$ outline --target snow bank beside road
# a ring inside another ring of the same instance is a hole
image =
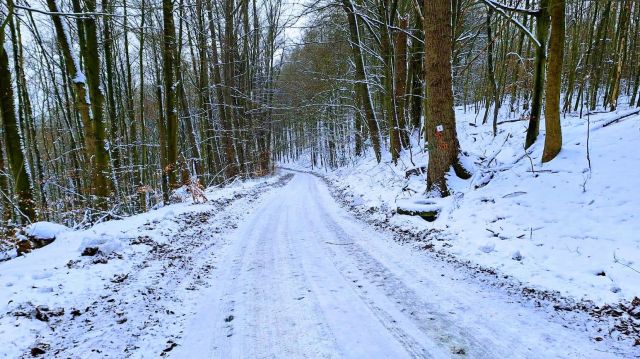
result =
[[[640,200],[640,152],[636,149],[640,140],[640,116],[634,115],[609,126],[597,126],[617,117],[612,113],[592,115],[589,145],[591,168],[587,159],[587,118],[563,117],[563,150],[554,161],[540,165],[545,129],[527,156],[522,148],[526,127],[525,121],[500,124],[498,134],[494,139],[489,125],[475,125],[476,115],[457,109],[458,129],[462,150],[468,154],[467,161],[473,162],[475,174],[472,179],[464,181],[451,176],[449,181],[454,195],[438,202],[442,210],[438,219],[430,223],[419,218],[395,214],[397,203],[406,198],[420,199],[425,189],[425,175],[415,175],[405,178],[406,170],[426,165],[428,157],[415,143],[412,156],[405,152],[397,166],[393,166],[388,155],[379,166],[371,155],[357,161],[351,166],[324,173],[353,207],[383,221],[413,232],[431,232],[429,247],[495,270],[534,288],[557,291],[565,296],[592,301],[597,305],[630,301],[640,294]]]
[[[196,205],[189,203],[176,204],[124,219],[100,223],[87,230],[59,232],[53,243],[24,256],[0,263],[0,358],[16,358],[30,354],[44,354],[49,357],[56,353],[64,357],[101,358],[106,353],[118,356],[136,351],[153,356],[169,346],[168,338],[179,321],[178,314],[188,306],[175,298],[197,289],[199,277],[204,277],[210,265],[206,250],[216,244],[216,233],[201,233],[197,224],[209,220],[211,216],[238,199],[248,195],[255,196],[280,180],[277,176],[266,180],[248,181],[224,188],[207,191],[208,203]],[[200,256],[189,256],[195,250]],[[144,344],[138,338],[144,335]]]

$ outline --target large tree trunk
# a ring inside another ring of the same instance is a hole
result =
[[[451,0],[425,0],[425,48],[430,50],[425,52],[426,88],[428,96],[426,132],[429,143],[429,155],[427,177],[427,191],[436,196],[447,196],[449,192],[445,176],[453,165],[458,176],[465,178],[470,177],[458,162],[459,146],[456,130],[452,85],[452,68],[451,61],[452,47],[451,24]]]
[[[357,96],[360,101],[368,127],[371,141],[377,161],[381,161],[380,137],[378,123],[373,105],[370,91],[365,70],[364,60],[361,47],[361,42],[358,25],[353,5],[350,0],[343,0],[343,6],[347,16],[349,26],[351,45],[356,71],[356,83],[355,87]]]
[[[235,138],[236,132],[233,127],[238,124],[235,108],[235,102],[231,92],[235,87],[235,59],[233,51],[235,46],[234,23],[234,14],[235,0],[225,0],[224,5],[224,14],[225,24],[223,40],[221,44],[222,48],[223,72],[224,86],[222,86],[222,90],[227,117],[226,121],[222,123],[223,131],[223,141],[225,148],[227,162],[226,166],[226,175],[227,179],[232,179],[237,176],[244,165],[242,149]]]
[[[408,26],[408,18],[401,18],[399,24],[400,30],[396,32],[395,39],[395,84],[394,88],[395,92],[394,96],[395,100],[398,126],[399,130],[400,141],[403,148],[407,148],[410,146],[409,139],[409,134],[407,128],[406,94],[407,80],[407,35],[406,31]]]
[[[620,83],[625,60],[627,52],[627,42],[628,26],[631,10],[631,0],[625,0],[620,10],[617,41],[615,55],[615,64],[611,78],[611,90],[608,99],[610,110],[613,111],[616,109],[618,102],[618,98],[620,94]]]
[[[563,57],[564,55],[565,19],[565,0],[550,0],[551,32],[550,38],[549,57],[547,72],[545,119],[546,134],[542,162],[547,162],[553,159],[560,152],[562,144],[562,136],[560,122],[560,99]]]
[[[381,22],[380,29],[380,54],[382,58],[383,74],[382,83],[384,90],[382,97],[383,109],[383,116],[384,120],[387,124],[389,139],[389,150],[392,158],[392,162],[396,165],[401,151],[400,136],[398,122],[398,115],[395,94],[395,82],[396,74],[394,66],[394,50],[391,39],[392,37],[390,29],[393,25],[393,20],[396,15],[391,13],[389,0],[380,0],[378,7],[378,17]]]
[[[9,68],[9,62],[8,55],[5,49],[4,44],[3,34],[0,34],[0,113],[7,150],[7,157],[10,170],[14,180],[16,194],[22,223],[29,223],[36,220],[37,216],[31,180],[22,144],[23,140],[19,130],[19,123],[15,111],[15,106],[12,77]]]
[[[421,13],[416,9],[414,14],[417,30],[411,40],[412,43],[411,48],[409,76],[411,87],[409,99],[410,107],[409,111],[410,125],[413,130],[421,131],[421,118],[423,114],[424,90],[423,86],[424,76],[423,70],[424,60],[424,48],[422,42],[424,35]],[[418,4],[422,7],[422,0],[416,0]]]
[[[175,29],[173,14],[173,5],[171,0],[163,0],[163,25],[164,29],[163,38],[163,71],[164,93],[164,110],[166,119],[167,151],[167,163],[164,171],[166,172],[169,189],[174,189],[179,187],[177,172],[177,162],[178,150],[177,145],[178,117],[176,105],[176,95],[175,56],[176,52]]]
[[[216,90],[216,95],[218,106],[218,112],[223,132],[222,137],[222,142],[224,149],[226,163],[225,164],[225,177],[228,179],[235,177],[237,173],[235,150],[233,143],[231,121],[230,116],[232,108],[226,105],[226,100],[225,91],[223,88],[222,77],[220,72],[221,66],[219,59],[218,47],[217,43],[218,37],[216,33],[216,24],[214,20],[214,12],[211,0],[206,1],[210,35],[212,41],[211,48],[211,57],[213,64],[212,68],[214,85]],[[212,142],[210,147],[215,147]],[[213,132],[210,137],[213,138]]]
[[[539,45],[536,49],[535,57],[534,86],[532,96],[532,102],[529,123],[525,143],[525,149],[529,148],[536,140],[539,133],[539,126],[543,103],[545,80],[545,72],[547,45],[547,40],[549,28],[549,21],[548,4],[550,0],[541,0],[539,12],[536,17],[536,35]]]
[[[108,178],[109,168],[108,154],[104,144],[105,138],[104,134],[103,113],[102,106],[104,99],[100,86],[99,75],[100,64],[99,59],[99,53],[97,49],[97,31],[94,20],[90,18],[82,20],[87,37],[85,45],[81,44],[81,53],[86,60],[87,78],[85,76],[76,57],[72,53],[67,30],[59,15],[52,15],[58,45],[62,53],[67,71],[73,85],[74,101],[84,128],[84,138],[87,158],[92,158],[93,162],[89,166],[92,172],[90,189],[90,193],[98,198],[97,207],[105,210],[108,204],[106,200],[109,195],[111,186]],[[55,0],[46,0],[50,12],[59,13]],[[87,2],[88,11],[95,11],[95,3]],[[89,89],[86,87],[89,82]]]
[[[95,162],[94,179],[95,193],[98,198],[98,208],[105,210],[108,208],[108,199],[111,193],[112,185],[109,179],[109,155],[105,145],[104,102],[104,95],[100,78],[100,73],[101,69],[98,45],[97,24],[95,17],[88,17],[83,20],[86,34],[86,45],[83,57],[85,61],[85,65],[91,103],[92,119],[92,133],[89,140],[93,142],[93,146],[95,150]],[[85,4],[88,12],[96,12],[96,4],[95,0],[86,0]]]

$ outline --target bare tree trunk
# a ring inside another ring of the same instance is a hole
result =
[[[549,62],[547,70],[546,102],[545,111],[545,120],[546,134],[542,159],[542,162],[547,162],[555,158],[560,151],[562,146],[562,135],[560,123],[560,98],[562,78],[562,68],[564,53],[565,27],[565,0],[550,0],[549,12],[551,17],[551,30],[549,52]]]
[[[452,165],[458,176],[468,179],[469,175],[459,163],[459,144],[456,131],[455,114],[453,108],[452,73],[451,56],[452,52],[451,19],[452,0],[425,0],[425,48],[430,50],[425,53],[426,86],[428,97],[426,132],[429,143],[429,155],[427,177],[427,191],[436,196],[448,196],[449,192],[445,177]]]
[[[211,47],[211,59],[213,63],[212,70],[214,87],[215,85],[216,95],[221,126],[223,131],[222,138],[222,144],[226,161],[224,169],[226,179],[231,179],[237,175],[237,169],[235,155],[235,150],[233,145],[231,121],[229,118],[229,112],[231,108],[226,106],[226,99],[222,81],[221,70],[221,65],[219,57],[217,41],[218,37],[216,33],[216,23],[214,19],[214,11],[212,5],[212,0],[207,0],[206,5],[209,24],[210,37],[212,42]],[[210,146],[214,147],[213,142]],[[213,133],[211,137],[213,140]]]
[[[343,0],[343,7],[347,15],[349,25],[351,44],[356,71],[356,92],[362,106],[368,127],[371,141],[377,161],[381,162],[381,155],[380,136],[377,118],[374,110],[369,87],[365,70],[364,60],[361,47],[361,42],[358,25],[353,5],[350,0]]]
[[[395,92],[395,79],[396,75],[394,67],[394,51],[391,39],[392,35],[390,29],[393,25],[393,20],[396,14],[391,14],[389,0],[379,0],[378,9],[378,16],[381,23],[380,28],[380,54],[382,58],[383,74],[382,83],[384,90],[382,97],[383,109],[383,116],[387,125],[389,138],[389,149],[392,158],[392,162],[396,165],[400,154],[401,148]]]
[[[86,79],[76,58],[73,54],[67,31],[59,15],[51,15],[54,24],[58,45],[62,53],[67,71],[73,85],[74,101],[84,127],[84,139],[88,158],[92,158],[94,162],[90,165],[92,177],[89,193],[97,197],[97,207],[105,210],[108,205],[106,200],[110,192],[110,183],[108,178],[109,168],[108,154],[104,146],[104,130],[102,105],[103,101],[103,95],[100,89],[99,72],[99,57],[97,47],[97,35],[95,21],[88,18],[82,20],[87,37],[85,45],[81,49],[86,60],[87,74]],[[46,0],[50,11],[58,14],[59,10],[54,0]],[[95,11],[95,4],[88,3],[88,9],[92,6]],[[89,89],[86,88],[89,81]]]
[[[179,187],[177,172],[178,171],[177,164],[178,149],[177,145],[178,133],[178,116],[176,102],[176,96],[177,86],[175,72],[175,57],[176,51],[175,28],[173,16],[173,5],[171,0],[163,0],[163,59],[164,105],[164,109],[166,121],[167,149],[167,162],[166,166],[163,170],[166,172],[169,189],[174,189]]]
[[[11,173],[14,180],[17,203],[20,214],[21,222],[25,224],[37,220],[37,215],[30,174],[25,156],[23,145],[23,139],[20,133],[19,122],[15,112],[15,104],[12,77],[9,68],[9,62],[8,55],[4,46],[4,34],[0,28],[0,116],[2,123],[4,138],[7,148],[7,157]],[[9,17],[8,21],[12,21]]]
[[[144,33],[146,14],[145,0],[141,0],[140,10],[141,14],[140,31],[138,59],[139,63],[139,102],[140,142],[139,140],[140,156],[139,166],[136,172],[135,180],[138,194],[138,199],[140,206],[140,210],[144,212],[147,208],[147,192],[144,184],[149,176],[145,176],[146,172],[147,157],[146,140],[146,124],[144,106],[145,108],[145,102],[144,59],[144,46],[145,42]],[[134,161],[134,166],[139,164]]]
[[[542,110],[545,82],[545,72],[547,45],[547,40],[549,29],[549,20],[548,5],[550,0],[540,0],[540,8],[536,18],[536,35],[539,45],[536,49],[535,58],[534,86],[532,96],[532,103],[528,128],[525,143],[525,149],[528,149],[537,139],[539,132],[539,126]]]
[[[423,83],[424,79],[423,67],[424,59],[424,47],[420,40],[423,40],[423,24],[420,11],[417,7],[415,11],[416,26],[417,30],[414,39],[412,36],[411,55],[409,68],[411,85],[410,96],[410,108],[409,110],[410,124],[412,128],[419,131],[421,127],[421,118],[423,114],[423,108],[422,108],[424,93]],[[422,0],[417,0],[416,8],[419,4],[422,8]]]
[[[19,101],[18,110],[19,118],[23,116],[25,125],[22,133],[25,140],[24,147],[27,159],[30,164],[30,169],[32,177],[32,183],[37,191],[34,193],[39,195],[40,203],[42,209],[47,208],[47,197],[44,188],[45,175],[40,152],[36,136],[35,121],[33,113],[32,106],[29,96],[24,68],[24,63],[23,44],[20,26],[20,22],[12,16],[9,20],[9,24],[13,48],[14,67],[16,75],[16,87]],[[13,7],[13,0],[8,1],[9,6]],[[38,214],[42,217],[44,213],[42,211]],[[16,20],[15,25],[13,20]]]
[[[4,145],[0,143],[0,203],[2,203],[2,215],[0,218],[0,228],[6,228],[7,224],[12,220],[13,214],[13,206],[10,199],[11,197],[9,186],[9,182],[8,173],[5,166],[5,152]],[[0,235],[6,234],[1,231],[0,230]]]
[[[615,55],[614,53],[615,59],[613,73],[611,77],[611,90],[608,97],[609,107],[611,111],[615,110],[617,106],[620,93],[620,83],[622,76],[623,67],[627,52],[628,25],[631,11],[631,0],[624,0],[624,1],[620,8],[620,13],[618,25],[618,34]]]
[[[209,59],[207,55],[205,27],[204,14],[202,3],[203,0],[196,0],[196,11],[195,16],[197,17],[196,36],[198,56],[198,100],[200,116],[200,121],[208,128],[213,127],[213,120],[211,108],[211,101],[210,97],[211,93],[209,89]],[[215,162],[213,161],[215,148],[213,141],[214,136],[213,131],[205,130],[204,135],[208,138],[205,138],[206,147],[208,150],[207,158],[209,159],[209,170],[214,172]]]
[[[499,111],[501,104],[495,73],[493,51],[494,53],[494,39],[492,29],[491,20],[493,12],[493,8],[489,8],[487,12],[486,26],[488,47],[487,50],[487,71],[488,79],[492,94],[494,107],[492,124],[493,128],[493,136],[497,136],[497,122]],[[486,110],[483,124],[486,123],[488,116],[488,111],[490,106],[490,102],[487,98]]]
[[[88,17],[83,20],[86,36],[86,49],[83,57],[85,61],[85,66],[87,74],[87,79],[89,87],[89,95],[91,100],[92,122],[91,134],[88,140],[93,142],[93,147],[95,150],[95,164],[94,177],[95,193],[98,198],[97,203],[98,208],[105,210],[109,204],[108,202],[113,184],[109,181],[109,155],[105,145],[104,105],[104,95],[100,78],[100,59],[98,46],[97,25],[95,17]],[[95,0],[85,0],[85,4],[88,12],[96,12],[96,7]]]
[[[234,74],[235,76],[233,49],[235,44],[234,29],[234,0],[225,0],[224,5],[224,11],[225,26],[223,39],[221,44],[223,64],[222,63],[224,84],[221,89],[223,96],[223,102],[227,116],[226,121],[222,122],[223,132],[223,141],[227,160],[226,175],[227,179],[232,179],[239,175],[240,168],[244,165],[242,155],[242,148],[239,147],[235,137],[234,125],[237,125],[237,122],[234,99],[230,91],[235,88]]]
[[[119,171],[121,166],[120,159],[121,156],[119,147],[121,140],[118,133],[118,125],[114,85],[114,63],[113,59],[114,49],[114,43],[113,34],[111,30],[111,20],[109,16],[105,16],[103,22],[103,29],[104,35],[103,48],[105,63],[107,91],[107,99],[108,117],[110,125],[110,136],[109,140],[110,144],[109,148],[110,150],[114,171]],[[109,0],[103,0],[102,5],[105,12],[112,13],[112,7]],[[115,178],[117,183],[118,177],[116,174]]]
[[[194,175],[199,178],[202,176],[202,157],[199,145],[197,141],[193,124],[194,118],[187,99],[185,88],[185,81],[183,76],[181,56],[182,58],[182,42],[177,44],[175,51],[175,71],[176,91],[179,98],[180,104],[181,121],[185,127],[183,132],[186,132],[186,137],[193,161],[193,168],[189,165],[187,160],[183,157],[183,174],[190,174],[190,171],[184,171],[188,168],[194,170]],[[179,23],[178,38],[182,39],[184,20],[184,5],[182,0],[179,3]],[[188,177],[181,180],[181,184],[186,184],[190,179]],[[205,111],[205,107],[200,107],[201,111]]]
[[[590,110],[595,110],[597,105],[598,93],[600,86],[600,82],[603,71],[603,58],[606,47],[606,36],[611,10],[612,1],[608,0],[606,4],[599,24],[597,29],[595,41],[596,42],[595,49],[594,60],[592,63],[592,67],[589,80],[591,93],[589,95]]]
[[[163,83],[157,51],[153,51],[152,54],[154,62],[155,88],[155,94],[158,107],[158,116],[157,120],[159,151],[158,149],[161,178],[160,182],[161,184],[163,200],[165,203],[169,203],[169,189],[168,174],[165,169],[167,166],[167,135],[165,113],[165,108],[163,96]]]
[[[408,18],[401,18],[399,25],[400,29],[395,36],[395,87],[394,85],[395,94],[394,94],[396,106],[397,119],[399,131],[400,141],[403,148],[407,148],[410,146],[409,139],[409,134],[407,128],[406,94],[407,80],[407,36]]]

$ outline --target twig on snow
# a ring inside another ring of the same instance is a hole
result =
[[[615,251],[614,251],[613,255],[614,259],[614,263],[616,263],[624,266],[630,269],[639,274],[640,274],[640,270],[638,270],[625,263],[621,262],[617,257]]]
[[[331,245],[351,245],[355,243],[338,243],[326,241],[324,242]]]

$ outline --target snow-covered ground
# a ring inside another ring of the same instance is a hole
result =
[[[638,232],[640,154],[633,148],[640,138],[638,115],[601,128],[614,114],[591,116],[590,149],[591,171],[586,160],[586,124],[581,119],[566,117],[564,150],[554,162],[540,166],[541,141],[535,146],[528,159],[520,148],[525,123],[505,123],[495,140],[485,127],[468,125],[475,116],[458,113],[462,146],[476,170],[473,180],[451,180],[454,195],[436,204],[443,209],[435,223],[394,213],[397,200],[419,197],[425,188],[423,175],[404,177],[406,169],[426,164],[426,155],[414,148],[413,157],[405,153],[402,165],[378,164],[370,157],[356,161],[352,166],[324,173],[330,185],[313,175],[283,171],[277,176],[207,191],[207,204],[178,203],[122,220],[106,222],[80,232],[45,224],[25,230],[32,236],[56,234],[55,242],[32,253],[0,263],[0,358],[41,357],[78,358],[142,358],[164,356],[179,358],[405,358],[640,358],[640,346],[633,346],[640,320],[640,255]],[[526,295],[554,290],[570,300],[560,303]],[[497,289],[515,282],[524,293]],[[588,301],[595,303],[586,310],[573,310]]]
[[[475,279],[475,273],[396,242],[390,232],[376,230],[339,206],[323,181],[311,174],[282,174],[278,177],[209,192],[208,204],[176,204],[120,221],[105,222],[85,231],[61,232],[54,243],[25,256],[0,264],[0,357],[12,358],[38,356],[60,358],[143,358],[163,356],[178,358],[596,358],[630,358],[640,355],[640,348],[612,339],[583,312],[557,311],[505,293]],[[99,250],[94,256],[83,255],[96,246]]]
[[[592,302],[595,309],[607,305],[640,310],[640,286],[640,153],[637,149],[640,138],[640,116],[636,114],[607,125],[611,121],[638,109],[624,109],[614,113],[600,113],[582,117],[566,115],[563,119],[563,149],[557,158],[544,165],[540,161],[544,139],[544,122],[538,140],[526,156],[523,147],[527,121],[501,123],[497,136],[493,137],[490,124],[481,125],[482,116],[456,108],[458,133],[462,149],[467,155],[465,161],[474,172],[471,180],[460,180],[452,174],[448,179],[454,195],[435,204],[443,209],[435,222],[428,222],[418,217],[395,214],[399,204],[424,200],[425,175],[406,176],[406,170],[427,165],[427,154],[421,150],[423,143],[415,143],[411,152],[406,151],[397,166],[393,165],[388,154],[383,155],[383,163],[377,164],[371,152],[351,165],[334,170],[314,169],[333,185],[336,197],[362,217],[421,239],[416,245],[451,256],[461,261],[493,271],[526,288],[555,292],[583,303]],[[296,163],[283,165],[300,169],[310,169],[307,158]],[[632,317],[625,313],[623,318],[640,326],[640,316]],[[588,145],[591,167],[587,158],[587,133],[589,137]]]
[[[405,177],[405,170],[426,165],[427,155],[414,145],[412,159],[407,151],[397,166],[392,165],[388,156],[383,156],[383,163],[378,165],[372,155],[355,161],[353,165],[325,173],[324,169],[318,170],[348,196],[355,207],[373,211],[383,220],[413,229],[436,229],[441,231],[433,243],[436,249],[445,248],[448,252],[479,264],[497,269],[520,280],[578,298],[587,298],[598,304],[630,300],[640,294],[640,153],[637,149],[640,138],[640,115],[635,115],[605,127],[600,126],[617,115],[609,113],[591,115],[590,148],[591,170],[587,160],[587,118],[563,117],[563,150],[555,160],[546,164],[540,164],[545,128],[527,158],[523,149],[526,121],[501,124],[496,138],[492,137],[490,124],[479,125],[483,117],[457,109],[458,131],[462,150],[469,154],[465,162],[473,162],[474,178],[465,181],[449,176],[454,195],[437,203],[444,208],[438,219],[431,223],[415,217],[394,215],[398,202],[405,198],[422,198],[426,184],[425,175]]]
[[[82,358],[125,357],[156,357],[166,349],[171,349],[189,309],[197,305],[191,300],[193,292],[208,284],[205,279],[213,268],[215,254],[224,234],[234,229],[241,217],[248,212],[256,198],[273,187],[284,184],[281,177],[266,180],[250,181],[206,192],[209,202],[196,205],[189,203],[175,204],[122,220],[101,223],[88,230],[59,232],[55,242],[24,256],[0,263],[0,358],[29,357],[33,354],[42,354],[46,357]],[[53,226],[41,225],[32,230],[38,233],[55,230]],[[99,253],[87,256],[86,248],[99,248]]]
[[[201,305],[187,328],[182,343],[169,356],[177,358],[527,358],[596,358],[625,357],[640,352],[609,347],[610,341],[597,342],[596,337],[602,338],[590,328],[579,328],[583,323],[579,317],[557,317],[555,313],[519,303],[513,298],[471,280],[468,274],[409,247],[398,244],[386,233],[380,233],[356,219],[337,204],[322,181],[310,174],[296,174],[289,185],[271,194],[257,206],[231,237],[231,244],[220,253],[220,260],[212,277],[212,286],[201,293]]]

